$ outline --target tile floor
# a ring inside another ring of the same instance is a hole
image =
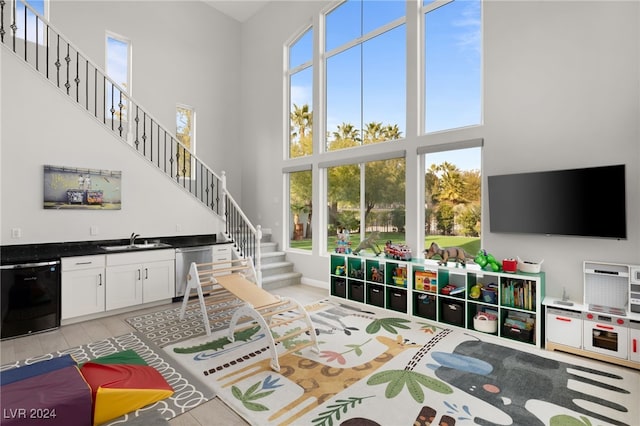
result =
[[[0,342],[0,364],[4,364],[19,360],[89,343],[111,337],[125,334],[135,330],[124,320],[134,315],[146,311],[153,312],[162,308],[157,306],[152,308],[112,316],[80,323],[62,326],[57,330]],[[214,418],[214,424],[223,424],[227,426],[248,425],[245,421],[218,399],[214,399],[170,420],[170,425],[179,426],[198,426],[211,425]],[[328,290],[321,288],[305,285],[296,285],[272,290],[277,295],[291,297],[303,304],[307,304],[328,296]]]

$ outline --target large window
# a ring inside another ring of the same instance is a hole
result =
[[[15,3],[15,20],[17,28],[15,34],[17,38],[33,42],[43,45],[46,32],[46,27],[43,21],[36,16],[25,4],[29,6],[38,14],[43,18],[47,20],[47,15],[49,2],[44,0],[20,0]],[[12,31],[9,27],[9,23],[5,23],[5,31],[11,32]]]
[[[176,108],[176,135],[180,143],[176,148],[176,162],[178,171],[177,175],[187,178],[193,177],[191,172],[193,164],[196,146],[195,135],[195,111],[192,107],[185,105],[178,105]]]
[[[321,233],[320,249],[331,252],[347,247],[354,250],[363,239],[374,236],[381,248],[386,241],[414,245],[414,256],[419,257],[418,251],[435,241],[442,246],[463,246],[470,254],[480,249],[481,199],[482,51],[481,0],[444,0],[392,1],[346,0],[313,19],[322,36],[313,38],[311,27],[293,38],[287,47],[288,57],[285,73],[289,93],[284,174],[287,180],[290,247],[310,248],[309,234],[313,223]],[[312,111],[314,92],[316,97],[317,111]],[[407,57],[407,52],[415,52],[419,57]],[[319,183],[312,194],[312,181]],[[311,214],[311,204],[316,205],[315,214]],[[413,110],[408,121],[407,107]]]
[[[361,222],[360,207],[361,192],[360,183],[361,179],[360,164],[351,164],[326,168],[327,184],[327,218],[328,224],[327,246],[330,251],[337,247],[338,239],[351,243],[354,250],[360,241],[360,226]]]
[[[344,242],[351,243],[351,248],[355,251],[359,242],[373,235],[380,246],[389,240],[395,243],[405,243],[405,158],[393,158],[390,159],[370,161],[365,163],[344,165],[327,168],[327,195],[328,223],[327,248],[332,251]]]
[[[290,208],[289,221],[290,236],[289,239],[289,247],[304,250],[312,250],[312,224],[313,205],[312,174],[311,170],[303,170],[289,173],[289,204]]]
[[[374,1],[348,0],[326,15],[326,30],[325,49],[327,53],[326,66],[326,127],[327,131],[326,150],[333,151],[365,144],[397,139],[403,136],[406,120],[406,30],[404,22],[405,1]],[[365,139],[365,130],[371,126],[394,129],[394,132],[381,132],[374,138]]]
[[[424,177],[425,239],[425,247],[429,247],[432,241],[442,246],[455,246],[462,247],[469,253],[475,254],[480,248],[481,214],[481,147],[470,148],[428,153],[424,156],[425,173]]]
[[[313,115],[312,108],[313,104],[312,87],[313,89],[312,59],[313,55],[312,40],[313,30],[308,28],[289,48],[289,135],[289,144],[288,157],[293,158],[311,155],[313,151],[312,143],[313,137],[312,131]]]
[[[122,127],[123,134],[127,132],[128,114],[128,103],[126,94],[131,95],[130,75],[131,45],[127,39],[114,34],[108,33],[106,37],[106,73],[110,80],[105,81],[105,117],[107,121],[112,121],[115,127]]]
[[[424,19],[425,109],[425,132],[431,132],[481,124],[481,0],[457,0],[441,5],[441,3],[430,3],[425,7]]]

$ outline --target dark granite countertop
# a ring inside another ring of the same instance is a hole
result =
[[[120,251],[106,250],[101,246],[125,245],[130,243],[128,239],[115,240],[81,241],[35,244],[13,245],[0,246],[0,264],[6,265],[57,260],[64,257],[102,254],[111,253],[116,253]],[[215,233],[206,235],[195,235],[164,237],[149,237],[141,236],[136,239],[136,243],[151,242],[161,242],[169,245],[170,247],[149,248],[144,250],[154,250],[170,248],[181,248],[226,243],[222,241],[217,241]],[[132,250],[122,250],[122,252],[129,252]]]

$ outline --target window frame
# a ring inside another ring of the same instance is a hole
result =
[[[291,150],[291,131],[292,133],[291,123],[292,105],[293,107],[291,88],[292,77],[310,68],[312,74],[311,101],[309,105],[309,112],[313,118],[314,104],[314,74],[315,52],[314,46],[315,42],[315,33],[313,24],[309,22],[288,41],[284,46],[285,86],[285,97],[286,101],[285,110],[285,121],[284,126],[286,138],[286,143],[284,147],[283,158],[288,159],[302,158],[314,155],[314,144],[312,138],[312,151],[310,154],[297,157],[290,156]],[[295,66],[290,68],[291,50],[293,46],[304,38],[308,32],[311,32],[312,41],[311,46],[312,50],[311,55],[311,59]],[[313,123],[311,130],[313,139]],[[302,105],[297,106],[302,107]]]
[[[322,152],[333,152],[345,149],[329,150],[328,125],[327,121],[328,113],[327,109],[328,105],[327,96],[327,63],[330,59],[355,47],[360,46],[360,67],[360,85],[361,89],[360,98],[360,128],[358,128],[360,139],[359,143],[354,148],[358,148],[364,146],[363,141],[363,133],[365,129],[363,103],[363,99],[366,95],[363,91],[364,87],[362,61],[362,51],[364,43],[384,34],[401,26],[405,25],[405,49],[408,41],[406,28],[407,22],[407,9],[403,17],[397,18],[360,36],[330,50],[324,51],[326,44],[326,22],[327,16],[346,3],[346,0],[333,6],[322,12],[321,20],[323,27],[323,37],[320,43],[323,51],[321,60],[324,73],[324,78],[322,84],[322,92],[324,109],[322,120],[325,131],[322,138],[321,149]],[[400,141],[406,138],[407,126],[407,114],[405,110],[404,135],[397,139],[384,140],[379,142],[391,142]],[[404,100],[406,105],[406,95],[408,84],[405,80],[405,87]],[[407,59],[405,54],[405,62],[404,66],[406,74]],[[363,2],[366,0],[358,0]]]
[[[112,81],[106,81],[104,89],[105,91],[105,101],[104,109],[105,119],[109,120],[111,118],[108,114],[110,107],[116,106],[110,104],[111,100],[107,98],[106,94],[108,91],[107,87],[115,80],[109,73],[110,54],[109,43],[109,39],[125,44],[127,48],[126,58],[127,62],[126,79],[126,87],[122,87],[120,83],[115,82],[115,86],[118,91],[126,94],[123,101],[124,111],[132,103],[128,100],[132,98],[132,43],[130,39],[114,32],[108,30],[105,32],[104,47],[104,67],[105,75]],[[127,140],[129,144],[133,144],[133,137],[132,132],[133,120],[129,119],[129,112],[128,112],[122,120],[126,123]]]
[[[181,109],[186,110],[191,112],[191,126],[189,134],[190,139],[190,143],[187,148],[190,153],[190,167],[188,176],[182,176],[182,179],[196,180],[196,150],[197,144],[196,140],[197,126],[197,116],[196,109],[192,106],[186,104],[178,103],[176,106],[176,138],[180,135],[177,128],[178,110]],[[176,173],[178,170],[179,164],[176,162]]]

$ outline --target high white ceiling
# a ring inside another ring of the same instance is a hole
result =
[[[250,18],[266,5],[269,0],[202,0],[206,3],[223,13],[235,19],[240,22],[244,22]]]

